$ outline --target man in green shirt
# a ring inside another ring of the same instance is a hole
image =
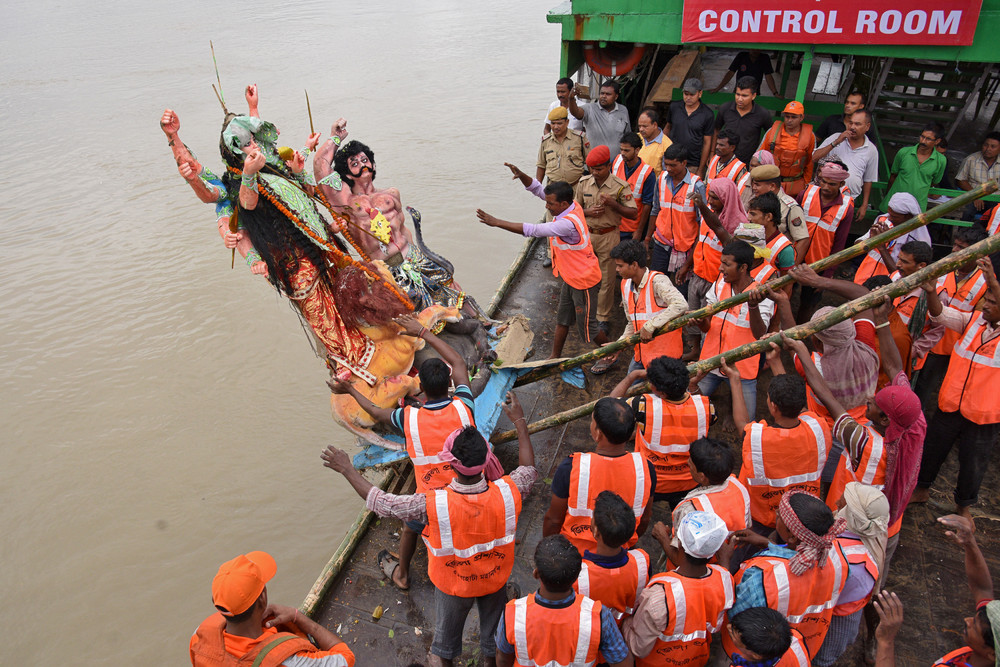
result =
[[[943,127],[936,123],[930,123],[922,131],[917,145],[903,148],[898,151],[892,163],[889,187],[883,202],[887,202],[897,192],[911,193],[917,200],[922,211],[926,211],[929,189],[940,182],[947,166],[947,158],[936,150],[943,134]]]

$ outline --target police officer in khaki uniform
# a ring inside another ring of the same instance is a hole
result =
[[[560,106],[553,109],[547,116],[552,130],[542,138],[539,150],[536,173],[536,180],[543,184],[545,176],[549,182],[564,181],[574,187],[583,175],[585,162],[589,149],[589,144],[584,133],[568,129],[568,113],[565,107]]]
[[[774,165],[760,165],[750,171],[751,183],[749,189],[755,197],[770,191],[776,194],[779,200],[781,209],[781,218],[777,223],[778,230],[793,242],[796,264],[801,263],[808,249],[809,243],[809,236],[804,214],[802,209],[793,197],[789,196],[782,190],[780,169]]]
[[[575,187],[575,199],[583,207],[591,237],[591,242],[601,267],[602,279],[598,302],[597,316],[602,328],[608,332],[615,304],[615,297],[619,292],[614,260],[610,256],[611,251],[620,241],[618,230],[623,216],[632,220],[638,217],[638,210],[629,184],[611,173],[610,152],[607,146],[599,145],[589,152],[586,162],[591,174],[581,178]]]

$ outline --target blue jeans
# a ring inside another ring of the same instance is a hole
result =
[[[757,380],[756,379],[741,379],[742,391],[748,414],[752,422],[756,419],[756,392]],[[709,372],[699,383],[699,388],[702,394],[710,397],[722,383],[728,383],[728,379],[722,376]]]

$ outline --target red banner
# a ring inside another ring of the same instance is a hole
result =
[[[972,45],[982,0],[809,0],[685,0],[683,11],[682,40],[686,42],[724,42],[834,44],[934,45]]]

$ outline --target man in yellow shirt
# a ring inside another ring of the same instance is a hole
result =
[[[639,158],[645,163],[652,167],[658,178],[663,168],[662,161],[663,152],[673,143],[661,130],[659,114],[653,108],[646,108],[640,114],[637,121],[638,131],[643,140],[644,145],[639,151]]]

